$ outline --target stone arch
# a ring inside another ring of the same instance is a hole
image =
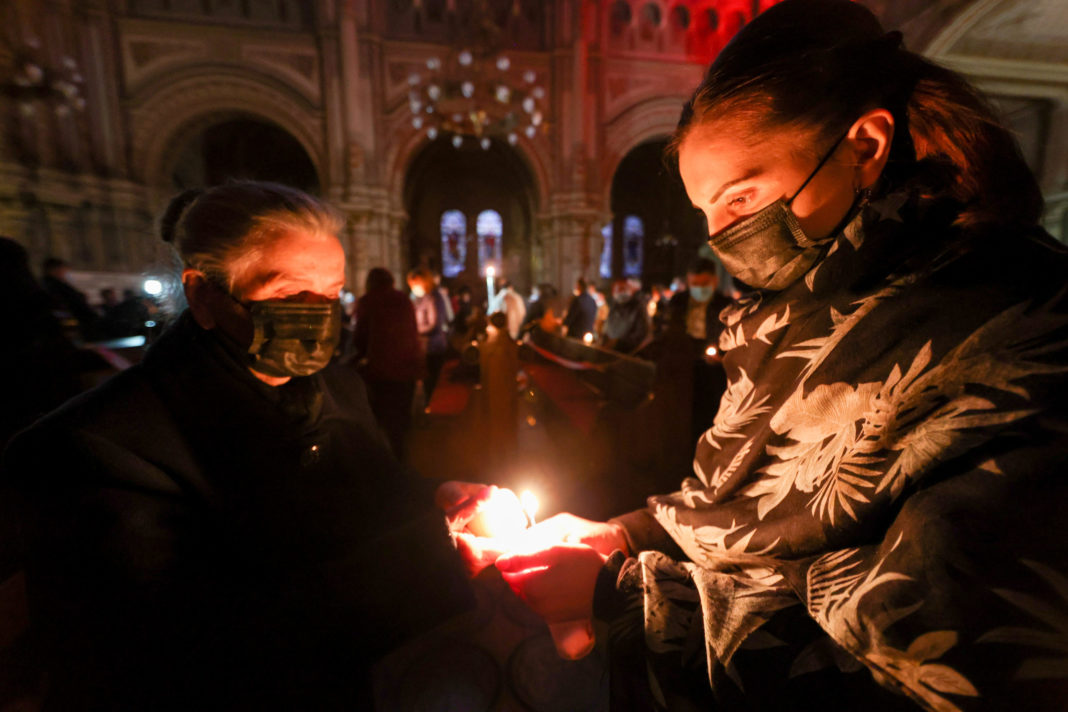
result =
[[[391,122],[388,134],[396,138],[389,143],[390,148],[387,153],[385,163],[389,168],[386,174],[389,180],[388,189],[390,205],[403,210],[405,181],[413,162],[430,142],[424,132],[411,131],[406,120],[407,116],[401,112],[400,119]],[[532,176],[535,188],[535,212],[545,211],[549,201],[550,189],[549,171],[546,157],[538,147],[538,143],[520,135],[517,145],[511,146]]]
[[[669,138],[676,127],[682,106],[688,97],[669,96],[649,100],[636,104],[625,111],[608,127],[605,139],[604,158],[601,167],[601,174],[606,177],[605,184],[601,198],[602,209],[610,212],[611,180],[623,159],[632,149],[651,140]]]
[[[324,193],[329,187],[321,114],[307,105],[296,92],[243,72],[214,72],[191,73],[144,92],[146,96],[131,110],[131,151],[133,158],[133,173],[152,189],[169,188],[167,162],[172,151],[191,135],[228,116],[247,116],[278,125],[301,144],[315,167]]]

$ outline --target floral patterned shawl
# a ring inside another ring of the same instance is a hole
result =
[[[783,291],[758,293],[724,310],[721,343],[729,383],[713,427],[698,441],[693,473],[676,493],[649,498],[649,509],[685,555],[675,559],[659,551],[644,551],[621,565],[616,585],[641,613],[644,655],[654,677],[655,698],[669,700],[686,670],[697,672],[721,708],[805,708],[795,694],[807,674],[834,672],[822,694],[841,708],[847,677],[885,695],[873,680],[930,710],[1068,708],[1068,301],[1065,297],[1068,254],[1039,229],[967,231],[953,227],[954,209],[898,191],[864,207],[837,238],[826,242],[814,267]],[[915,708],[903,697],[888,695],[900,706]],[[783,623],[792,617],[810,626]]]

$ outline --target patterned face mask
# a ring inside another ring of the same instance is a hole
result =
[[[341,306],[338,300],[327,303],[300,303],[281,301],[268,301],[252,302],[248,308],[252,319],[254,332],[248,352],[252,359],[251,368],[259,373],[276,377],[295,377],[311,375],[325,367],[333,356],[340,339]]]
[[[845,133],[822,158],[797,191],[788,199],[781,198],[750,216],[710,237],[709,245],[731,275],[753,288],[780,290],[792,283],[808,270],[822,253],[819,245],[830,239],[812,240],[804,232],[790,206],[830,158],[847,135]]]

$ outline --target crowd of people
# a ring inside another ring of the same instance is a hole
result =
[[[241,181],[175,195],[160,222],[160,237],[176,252],[186,306],[138,363],[82,395],[66,370],[73,347],[56,315],[74,318],[88,341],[101,319],[53,261],[37,283],[18,243],[0,239],[7,320],[20,336],[4,353],[12,382],[32,375],[41,391],[5,383],[20,400],[0,469],[3,503],[14,512],[34,631],[46,675],[47,710],[371,709],[371,665],[398,643],[475,605],[468,578],[492,567],[552,630],[578,630],[590,646],[599,619],[607,639],[612,710],[965,709],[1060,709],[1068,695],[1063,629],[1068,552],[1063,469],[1068,465],[1068,356],[1067,253],[1038,226],[1042,197],[1010,134],[967,81],[905,49],[863,6],[844,0],[783,0],[745,25],[715,60],[680,117],[670,152],[691,201],[705,214],[711,251],[668,287],[619,278],[602,290],[579,278],[569,297],[542,283],[525,300],[505,276],[491,282],[485,300],[468,284],[451,294],[434,272],[416,267],[401,289],[388,269],[371,269],[345,331],[340,297],[346,274],[338,214],[322,200],[281,184]],[[491,319],[495,338],[540,328],[638,358],[655,353],[658,335],[675,334],[709,370],[694,374],[694,469],[673,493],[650,495],[647,507],[598,523],[563,512],[502,541],[472,526],[497,489],[454,481],[438,487],[403,465],[404,440],[419,389],[431,400],[447,357],[475,341]],[[719,264],[737,280],[738,294],[719,283]]]

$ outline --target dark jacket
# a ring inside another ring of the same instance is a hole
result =
[[[143,362],[60,409],[15,439],[5,457],[3,480],[17,490],[21,502],[32,624],[42,637],[51,672],[50,709],[360,709],[368,700],[367,670],[372,660],[406,635],[437,622],[470,603],[466,582],[438,515],[424,511],[417,482],[396,463],[374,425],[361,381],[351,369],[333,368],[273,389],[256,380],[215,334],[201,330],[187,314],[151,348]]]
[[[567,330],[567,335],[573,338],[581,339],[585,333],[592,332],[597,314],[597,302],[587,293],[583,293],[572,298],[563,321],[563,325]]]
[[[723,324],[719,317],[723,309],[732,303],[731,299],[717,291],[707,303],[705,315],[705,341],[713,345],[718,345],[719,336],[723,329]],[[669,325],[685,332],[687,315],[690,303],[690,295],[688,290],[682,290],[673,295],[668,305],[669,313]]]
[[[416,325],[415,313],[410,297],[391,286],[370,291],[358,300],[353,343],[357,359],[366,360],[367,373],[377,378],[395,381],[415,381],[420,377],[423,367],[423,356]]]

